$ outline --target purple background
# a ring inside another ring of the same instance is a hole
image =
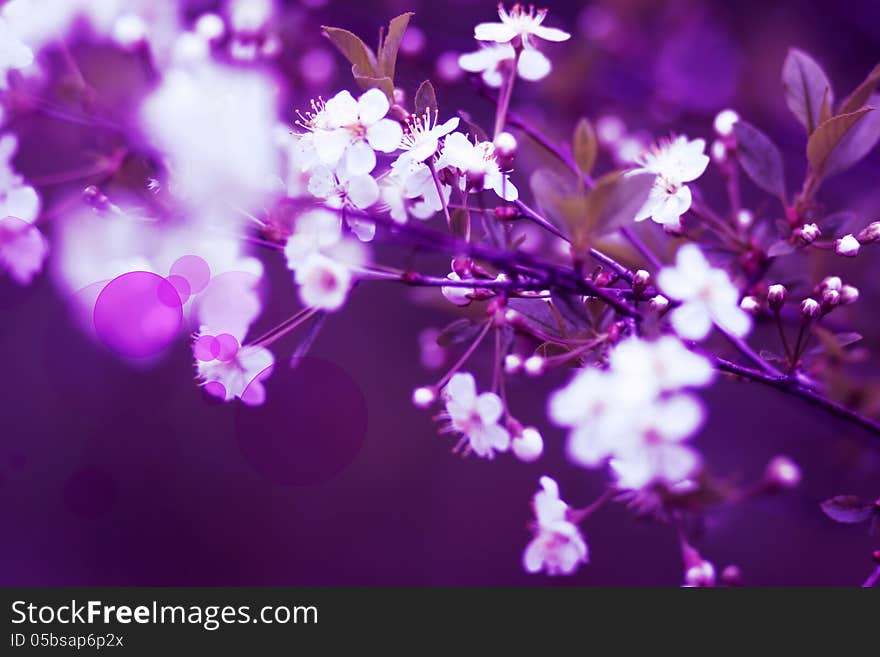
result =
[[[682,567],[671,528],[634,519],[618,504],[601,510],[585,527],[593,562],[568,579],[524,575],[519,558],[528,538],[529,502],[541,473],[558,473],[563,495],[571,504],[586,505],[600,493],[606,476],[564,464],[561,433],[549,428],[542,402],[567,376],[556,372],[543,380],[513,379],[510,396],[519,416],[543,429],[548,455],[531,466],[504,457],[490,462],[451,456],[449,440],[435,435],[430,416],[407,403],[412,388],[435,379],[419,365],[417,332],[453,319],[443,306],[429,307],[409,289],[373,284],[359,285],[344,311],[331,317],[303,367],[268,381],[269,404],[258,411],[210,402],[194,385],[189,344],[182,338],[156,367],[140,371],[120,362],[81,334],[46,275],[24,290],[0,278],[0,527],[0,585],[365,585],[680,584]],[[660,134],[674,129],[709,138],[713,112],[729,104],[773,135],[790,157],[790,181],[800,174],[801,129],[787,114],[778,80],[786,48],[794,44],[811,52],[824,64],[842,97],[875,64],[880,22],[867,2],[810,3],[596,2],[591,22],[611,21],[611,34],[591,42],[581,35],[554,50],[559,76],[516,90],[515,108],[540,116],[563,138],[578,115],[617,112],[629,122]],[[839,492],[877,496],[880,443],[858,430],[773,390],[722,381],[706,393],[711,420],[695,442],[718,474],[754,481],[772,456],[787,453],[804,468],[804,485],[797,491],[714,512],[695,543],[718,567],[735,562],[752,584],[856,584],[868,574],[871,540],[862,527],[838,526],[819,512],[818,502]],[[401,63],[401,83],[412,86],[431,73],[430,60],[447,49],[469,50],[472,23],[492,18],[492,3],[334,2],[314,14],[314,24],[334,23],[367,35],[398,10],[412,9],[430,42],[424,59]],[[880,157],[875,153],[822,195],[835,208],[857,193],[860,207],[876,213]],[[872,321],[878,298],[867,273],[854,264],[846,272],[863,292],[855,325],[872,348],[880,336]],[[293,290],[287,273],[272,261],[267,309],[255,332],[285,318]],[[41,151],[38,126],[23,136],[19,167],[25,174],[57,166],[53,154]],[[551,23],[577,32],[581,4],[553,3]],[[437,89],[447,106],[479,107],[464,82]],[[772,344],[773,334],[758,333],[753,344]],[[485,353],[475,365],[486,370]]]

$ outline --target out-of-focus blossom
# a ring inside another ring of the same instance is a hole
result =
[[[462,191],[481,191],[485,189],[491,189],[501,198],[507,201],[515,201],[518,197],[518,190],[509,179],[506,173],[502,172],[495,155],[495,146],[491,141],[473,143],[463,133],[455,132],[445,137],[442,151],[437,163],[437,169],[448,168],[454,169],[457,173]]]
[[[493,458],[496,452],[506,452],[510,446],[510,436],[508,431],[498,423],[502,416],[504,409],[503,403],[499,396],[489,391],[478,395],[474,378],[470,373],[457,373],[451,379],[443,391],[446,409],[450,422],[450,430],[461,433],[471,451],[483,458]]]
[[[25,68],[31,64],[34,58],[32,50],[18,38],[6,20],[0,16],[0,90],[7,87],[7,75],[10,70]]]
[[[342,162],[346,170],[354,177],[372,172],[376,164],[375,151],[390,153],[396,150],[400,143],[403,133],[400,123],[386,117],[390,107],[387,97],[380,89],[370,89],[357,100],[347,91],[341,91],[332,98],[303,124],[313,131],[316,154],[321,162],[331,168]]]
[[[508,13],[503,4],[499,4],[498,10],[501,23],[482,23],[475,26],[474,37],[480,41],[490,41],[503,44],[518,40],[512,45],[526,49],[534,48],[533,40],[538,39],[554,42],[560,42],[568,40],[571,35],[563,30],[547,27],[542,24],[548,14],[546,9],[535,10],[533,6],[527,8],[519,4],[515,4]]]
[[[709,157],[704,153],[705,141],[701,139],[691,140],[684,136],[680,136],[673,139],[660,141],[636,160],[640,167],[633,172],[647,172],[656,174],[656,179],[648,200],[635,217],[636,222],[650,218],[656,223],[673,226],[680,226],[680,216],[690,208],[692,200],[691,190],[685,183],[694,181],[703,174],[709,163]]]
[[[523,567],[529,574],[544,571],[549,575],[572,574],[580,564],[589,562],[588,547],[578,527],[568,519],[569,506],[559,497],[559,487],[555,480],[544,475],[540,479],[541,489],[534,496],[532,504],[535,517],[534,536],[523,552]]]
[[[15,281],[21,285],[28,285],[41,270],[48,251],[48,243],[38,228],[30,223],[12,216],[5,216],[0,221],[0,270],[4,271]]]
[[[17,148],[17,140],[15,136],[10,134],[5,134],[0,139],[0,217],[12,216],[29,223],[36,221],[40,211],[41,203],[39,195],[34,188],[26,184],[23,178],[14,171],[11,160]]]
[[[261,405],[265,400],[265,390],[261,380],[270,373],[274,363],[274,358],[271,352],[262,347],[254,345],[234,346],[233,353],[220,354],[209,360],[199,354],[200,340],[204,337],[217,339],[206,332],[208,328],[204,327],[194,343],[195,361],[198,380],[208,394],[226,401],[238,398],[250,405]]]
[[[516,59],[515,49],[508,43],[489,43],[470,53],[462,54],[458,59],[458,65],[465,71],[472,73],[479,73],[484,83],[491,88],[499,88],[503,83],[505,76],[505,68],[513,66]],[[534,50],[527,50],[522,52],[516,63],[518,76],[522,79],[529,81],[537,81],[546,77],[552,69],[550,61],[541,52]]]
[[[331,311],[337,310],[344,305],[353,280],[352,268],[362,266],[367,259],[361,245],[343,236],[339,214],[323,209],[315,209],[302,214],[297,218],[293,233],[288,238],[285,248],[288,268],[295,272],[295,280],[299,287],[300,298],[305,305]]]
[[[858,253],[860,249],[860,242],[851,234],[847,234],[835,242],[835,252],[839,255],[847,257],[855,257]]]
[[[662,269],[658,276],[658,284],[665,294],[683,303],[671,312],[670,317],[673,327],[680,336],[687,339],[702,340],[710,333],[713,323],[733,335],[742,337],[751,330],[751,317],[738,306],[739,293],[726,271],[711,266],[697,245],[687,244],[678,249],[675,266]]]
[[[204,213],[207,206],[226,207],[230,204],[247,209],[264,197],[270,178],[277,173],[277,150],[274,138],[274,127],[277,123],[276,86],[269,78],[259,73],[213,64],[207,61],[195,66],[174,68],[166,73],[161,83],[145,100],[141,109],[142,122],[147,132],[168,159],[171,176],[171,190],[199,213]]]
[[[699,454],[682,444],[699,429],[703,418],[702,408],[696,399],[680,391],[685,388],[708,385],[714,375],[707,359],[690,351],[676,338],[668,336],[652,342],[630,337],[611,350],[607,371],[591,366],[583,369],[565,386],[549,398],[548,414],[555,423],[569,429],[568,453],[573,461],[586,467],[598,467],[611,457],[623,488],[640,488],[656,480],[673,485],[690,474],[699,464]]]
[[[423,163],[408,159],[399,159],[392,163],[391,169],[380,181],[380,193],[383,204],[389,211],[392,218],[399,223],[405,223],[410,215],[419,219],[428,219],[442,210],[444,201],[448,202],[452,187],[441,183],[440,187],[444,196],[442,200],[429,168]]]

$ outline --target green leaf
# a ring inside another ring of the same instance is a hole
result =
[[[438,105],[435,90],[432,84],[429,80],[425,80],[419,87],[416,94],[414,103],[415,115],[421,116],[428,112],[433,116],[438,111]]]
[[[849,132],[867,113],[871,112],[874,108],[865,108],[854,112],[835,116],[819,126],[810,137],[807,144],[807,156],[813,170],[819,175],[823,175],[825,171],[825,166],[831,154]]]
[[[581,118],[578,122],[575,129],[573,140],[573,152],[576,163],[582,172],[589,175],[591,172],[596,160],[598,146],[595,132],[589,120],[585,118]]]
[[[747,122],[741,120],[734,123],[734,132],[737,144],[736,155],[739,162],[750,179],[763,190],[775,195],[784,201],[785,197],[785,185],[783,163],[779,150],[769,138],[756,128]]]
[[[380,77],[378,73],[376,56],[372,51],[358,36],[344,29],[325,26],[321,26],[324,34],[345,57],[352,65],[352,72],[355,77],[364,77],[373,78]]]
[[[852,113],[867,104],[871,95],[880,82],[880,64],[878,64],[867,77],[841,104],[839,111],[840,114]]]
[[[821,508],[824,513],[837,522],[852,524],[866,521],[871,517],[873,510],[873,505],[869,502],[865,502],[856,496],[850,495],[839,495],[821,503]]]
[[[407,12],[396,17],[390,21],[388,31],[385,37],[379,45],[378,56],[378,72],[383,76],[394,80],[396,61],[398,54],[400,44],[411,17],[415,14],[411,12]]]
[[[652,173],[632,173],[614,172],[599,179],[587,197],[586,222],[590,234],[600,235],[612,232],[622,226],[632,222],[638,212],[645,205],[657,176]]]
[[[880,94],[876,94],[868,98],[874,109],[867,114],[850,129],[833,150],[826,161],[824,171],[826,177],[836,174],[855,164],[870,152],[880,140],[880,112],[876,108],[880,107]],[[871,109],[871,107],[866,107],[862,109]]]
[[[365,91],[372,88],[377,88],[383,91],[389,99],[389,101],[393,102],[393,91],[394,89],[392,80],[387,77],[382,77],[378,78],[374,77],[355,75],[355,81],[361,89]]]
[[[807,130],[808,134],[812,134],[819,124],[822,103],[827,94],[829,107],[833,105],[834,96],[831,84],[821,66],[811,57],[806,53],[793,47],[788,53],[783,66],[782,77],[786,103],[791,110]]]
[[[530,186],[538,208],[549,221],[558,227],[571,226],[581,220],[587,203],[582,191],[579,193],[577,187],[569,177],[565,177],[552,170],[543,168],[535,171],[530,178]],[[580,197],[580,207],[573,201]]]

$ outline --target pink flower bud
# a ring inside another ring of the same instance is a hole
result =
[[[412,403],[418,408],[426,408],[433,404],[436,399],[436,393],[434,389],[429,387],[419,387],[414,390],[412,396]]]
[[[783,284],[775,284],[768,287],[767,300],[769,306],[774,312],[779,311],[784,304],[787,293],[787,290]]]
[[[832,289],[826,289],[822,295],[822,302],[823,306],[827,309],[833,308],[839,304],[841,296],[839,291]]]
[[[764,475],[766,483],[776,488],[788,490],[795,488],[801,483],[801,471],[798,465],[788,457],[783,455],[779,455],[770,460],[765,469]]]
[[[843,284],[841,278],[837,276],[828,276],[822,280],[818,288],[818,292],[823,292],[828,289],[839,291],[841,290]]]
[[[506,374],[515,374],[521,369],[523,361],[521,357],[515,354],[508,354],[504,359],[504,370]]]
[[[848,234],[836,241],[835,246],[835,251],[838,255],[846,257],[854,257],[858,254],[860,247],[860,243],[852,234]]]
[[[524,371],[530,376],[538,376],[544,372],[545,364],[545,359],[538,355],[534,355],[524,360],[523,367]]]
[[[715,583],[715,570],[714,565],[710,562],[703,560],[697,565],[688,568],[685,574],[685,585],[692,587],[712,587]]]
[[[632,285],[633,292],[637,295],[641,295],[647,287],[651,279],[649,272],[639,269],[641,270],[636,271],[633,278]]]
[[[865,244],[880,241],[880,221],[876,221],[871,223],[859,232],[857,238],[860,243]]]
[[[800,305],[800,310],[801,316],[805,319],[812,319],[818,316],[821,310],[820,304],[815,299],[807,298],[802,301]]]
[[[513,439],[511,446],[516,457],[523,462],[532,462],[538,459],[541,455],[543,451],[543,440],[541,434],[533,427],[528,427],[523,430],[521,434]]]
[[[497,155],[502,158],[512,158],[516,154],[518,146],[516,138],[510,132],[501,132],[495,137],[494,144]]]
[[[661,295],[657,295],[649,300],[649,305],[650,309],[654,311],[659,313],[664,311],[668,308],[669,304],[669,300]]]
[[[728,152],[726,146],[722,141],[716,140],[711,144],[710,153],[712,161],[718,164],[722,164],[727,161]]]
[[[724,109],[717,114],[714,120],[713,125],[715,132],[721,137],[730,137],[733,133],[734,125],[738,122],[740,118],[737,112],[731,109]]]
[[[843,305],[848,305],[856,302],[859,297],[859,289],[850,285],[844,285],[840,291],[840,303]]]
[[[745,296],[740,303],[740,308],[744,311],[748,313],[753,315],[758,313],[760,309],[760,304],[758,300],[753,296]]]
[[[794,237],[799,240],[805,245],[811,244],[821,235],[821,231],[815,223],[812,223],[796,228],[793,232]]]
[[[750,211],[746,209],[741,209],[736,215],[736,221],[738,225],[744,229],[750,228],[754,221],[754,214]]]
[[[720,577],[723,584],[730,587],[739,586],[743,586],[744,582],[743,576],[740,568],[735,565],[727,565],[722,571]]]

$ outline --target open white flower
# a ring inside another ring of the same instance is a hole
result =
[[[570,574],[582,563],[588,563],[589,559],[588,547],[578,527],[568,519],[568,504],[560,499],[558,485],[554,479],[544,476],[539,479],[542,489],[535,494],[532,505],[535,516],[534,536],[523,553],[523,566],[528,573],[536,573],[543,570],[549,575]]]
[[[392,218],[399,223],[405,223],[411,215],[419,219],[428,219],[442,210],[444,204],[427,164],[408,159],[400,159],[392,163],[391,169],[380,181],[380,191],[382,202],[389,211]],[[451,193],[450,185],[440,184],[446,203]]]
[[[469,448],[480,457],[493,458],[495,452],[506,452],[510,446],[510,436],[508,430],[498,424],[504,410],[503,402],[498,395],[488,392],[477,395],[475,379],[470,373],[457,373],[451,379],[443,391],[446,404],[446,411],[449,417],[452,430],[461,433]]]
[[[303,303],[309,307],[332,311],[337,310],[343,306],[345,302],[352,283],[352,275],[350,269],[343,264],[321,254],[315,254],[310,257],[295,270],[295,281],[300,287],[300,297]]]
[[[373,177],[368,174],[353,175],[343,169],[331,170],[328,166],[319,165],[311,170],[308,186],[309,191],[313,196],[323,199],[330,207],[341,208],[347,203],[359,209],[366,209],[378,201],[380,195],[378,185]]]
[[[694,340],[702,340],[708,335],[714,322],[721,329],[739,337],[745,336],[751,330],[751,317],[739,307],[739,292],[725,271],[711,266],[695,244],[686,244],[677,251],[675,266],[662,269],[658,276],[658,285],[666,295],[682,303],[671,311],[670,318],[673,327],[681,337]]]
[[[508,43],[498,43],[490,42],[483,45],[476,51],[463,54],[458,59],[459,68],[471,73],[479,73],[484,83],[491,88],[499,88],[502,84],[505,77],[504,72],[505,67],[513,66],[516,56],[514,48]],[[552,67],[549,59],[539,51],[530,49],[522,51],[517,62],[517,73],[520,78],[529,81],[537,81],[546,77],[550,72]]]
[[[678,338],[671,336],[664,336],[655,341],[649,341],[636,338],[630,338],[619,343],[612,351],[609,358],[610,369],[618,376],[624,378],[635,392],[633,396],[654,397],[662,393],[689,387],[701,387],[710,383],[714,377],[714,370],[708,359],[688,349]]]
[[[287,260],[288,268],[295,270],[311,256],[335,245],[341,241],[342,237],[341,218],[339,214],[325,209],[317,208],[303,213],[296,217],[294,228],[285,245],[284,253]]]
[[[437,169],[452,168],[457,172],[462,191],[478,191],[490,188],[501,198],[507,201],[515,201],[518,197],[518,190],[509,179],[506,173],[502,172],[495,155],[495,147],[492,142],[471,142],[463,133],[455,132],[445,138],[443,148],[437,163]]]
[[[555,42],[567,41],[571,35],[563,30],[542,25],[547,13],[546,9],[535,10],[533,6],[527,8],[517,3],[513,6],[509,13],[500,2],[498,11],[501,23],[481,23],[476,26],[474,34],[476,39],[480,41],[493,41],[499,43],[509,43],[516,40],[513,45],[528,48],[533,47],[532,38]]]
[[[313,131],[316,154],[323,163],[332,168],[342,161],[347,171],[355,176],[370,173],[376,165],[375,150],[390,154],[399,146],[403,132],[399,122],[385,118],[390,107],[387,97],[381,90],[373,88],[367,91],[356,101],[348,91],[341,91],[328,101],[305,125]]]
[[[424,115],[411,118],[403,135],[400,146],[404,153],[398,158],[398,162],[407,161],[424,162],[436,154],[439,144],[439,140],[455,130],[459,124],[459,117],[454,117],[441,124],[437,124],[437,114],[426,111]]]
[[[647,172],[656,174],[655,182],[648,199],[635,218],[635,221],[642,221],[650,217],[655,223],[672,226],[679,226],[681,222],[680,217],[691,207],[692,195],[690,188],[684,184],[695,180],[701,176],[709,164],[709,157],[704,154],[705,141],[701,139],[690,141],[684,135],[670,140],[662,140],[640,156],[636,161],[641,167],[631,173]]]

